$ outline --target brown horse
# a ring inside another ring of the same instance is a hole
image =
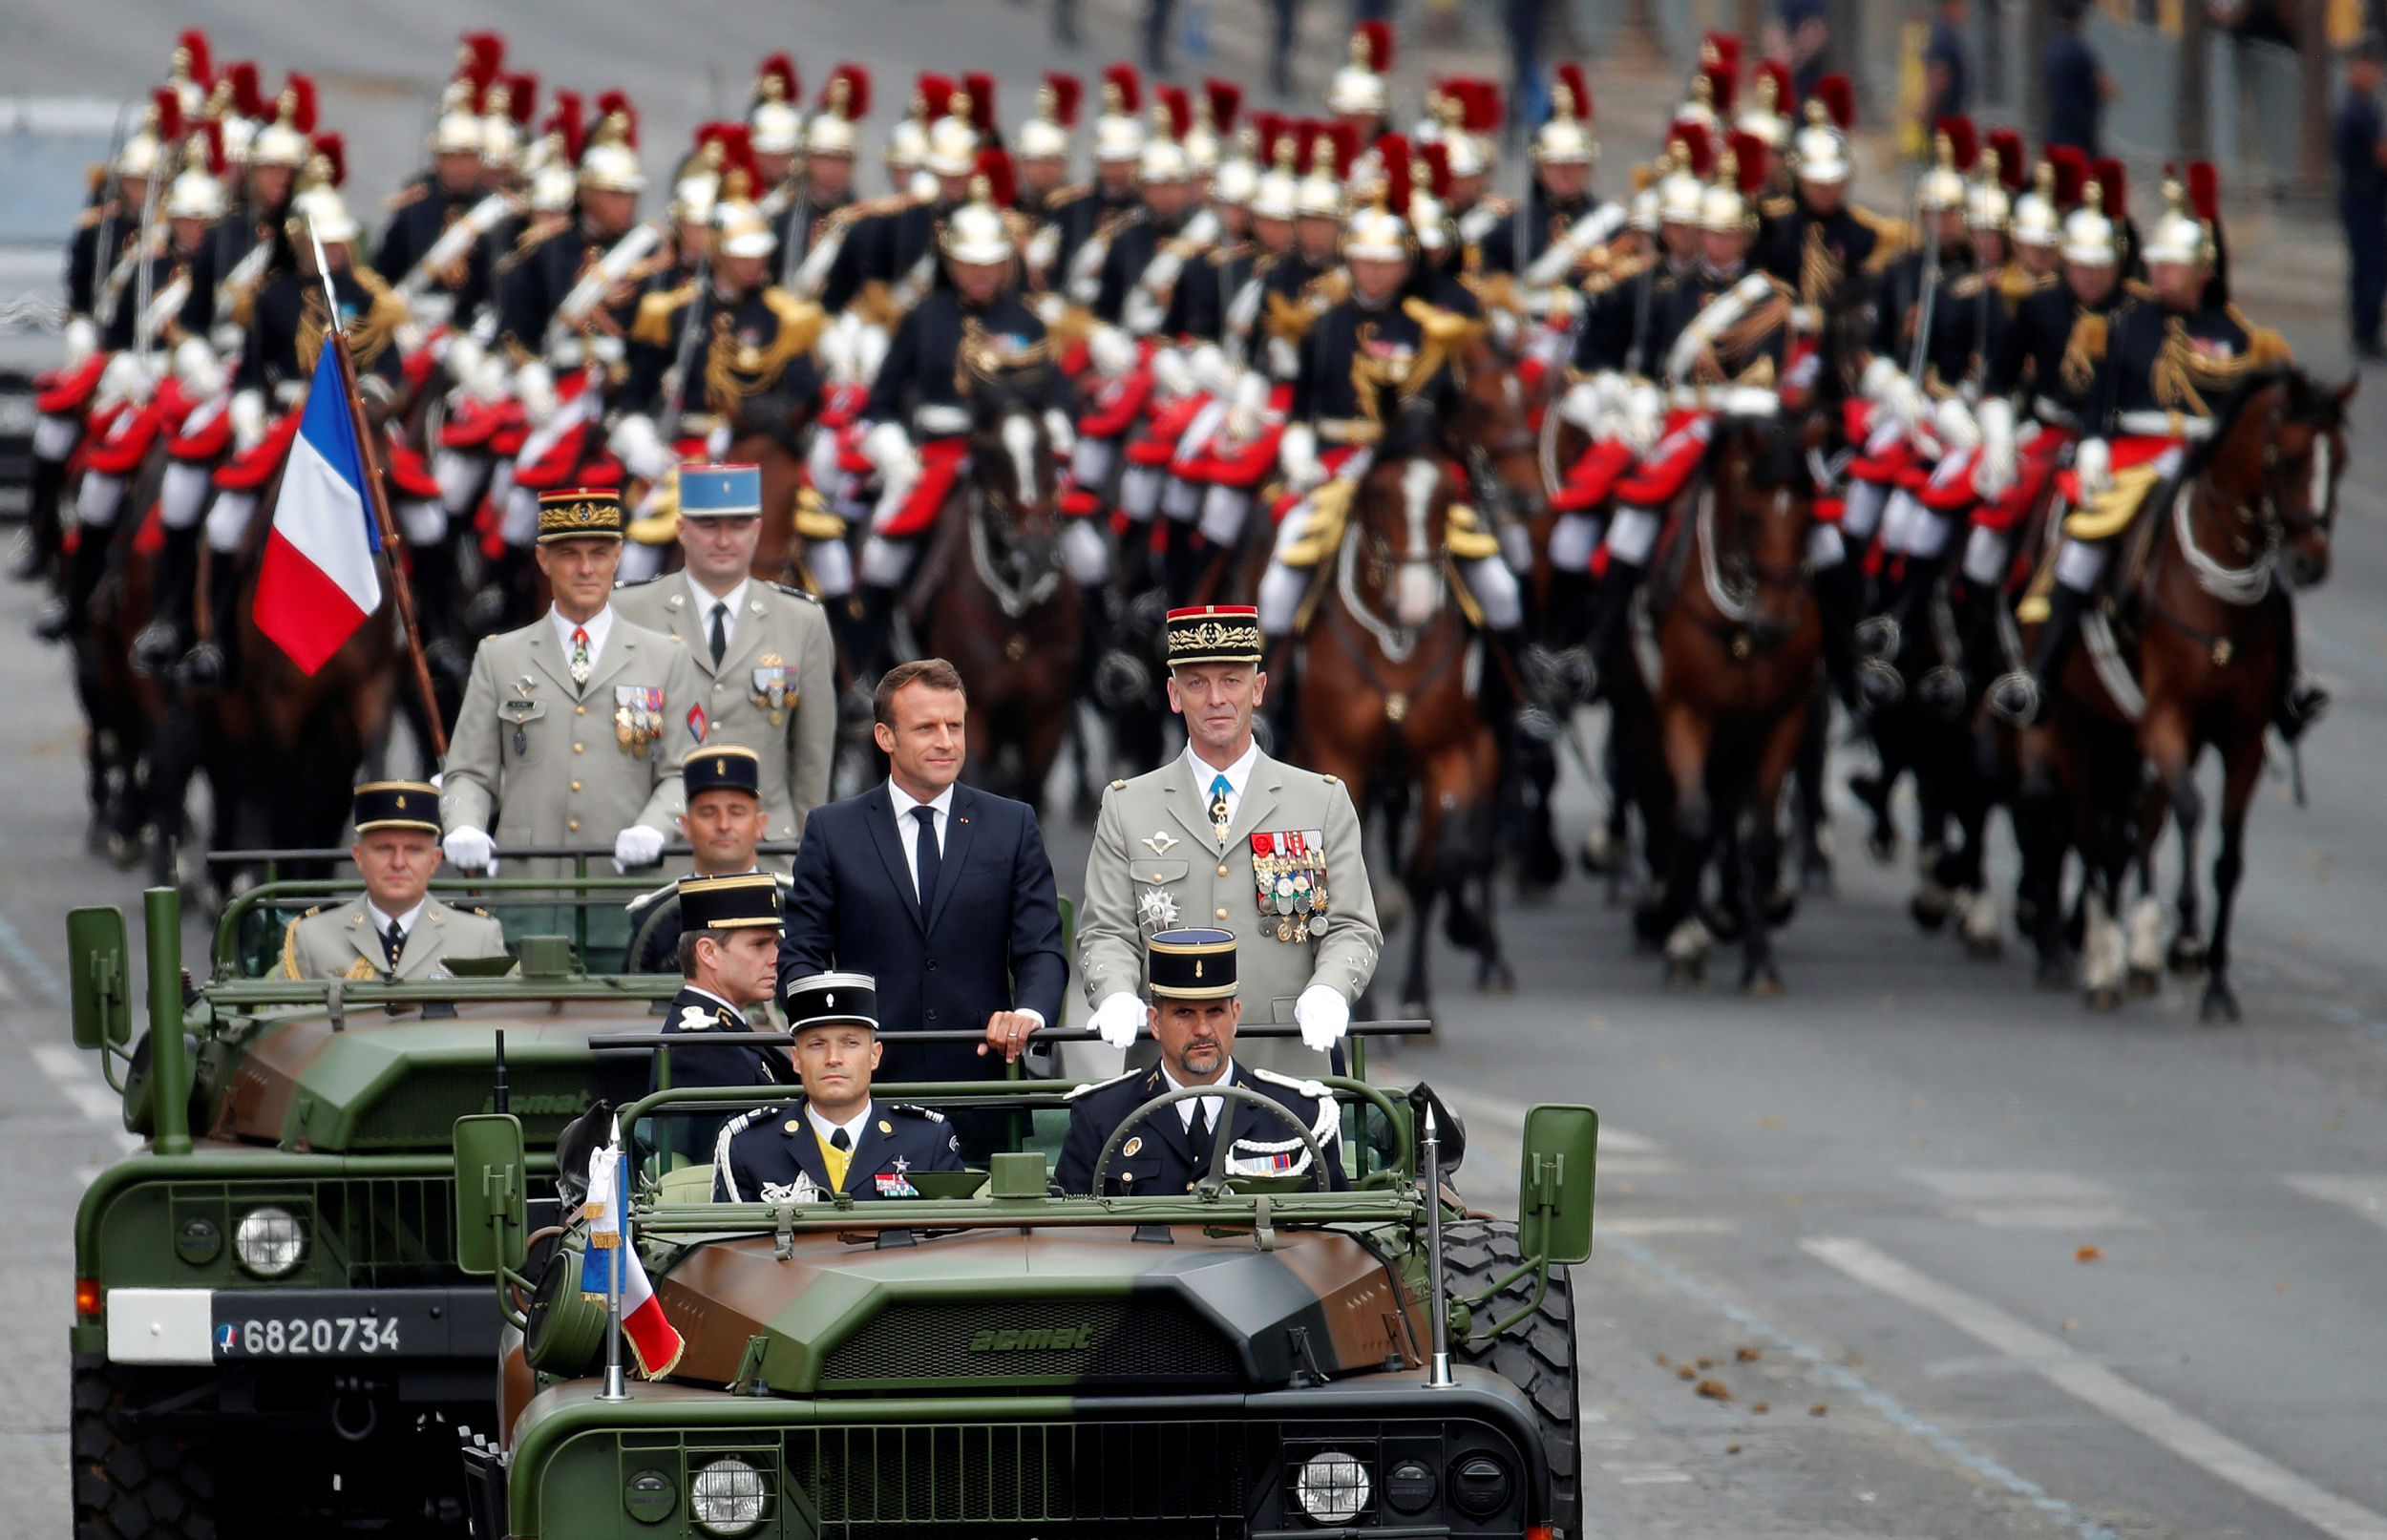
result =
[[[2239,1021],[2240,1009],[2228,977],[2229,928],[2242,872],[2245,822],[2292,653],[2292,617],[2280,580],[2310,585],[2328,573],[2337,482],[2347,462],[2343,411],[2358,381],[2332,390],[2289,369],[2252,376],[2216,414],[2214,432],[2186,461],[2177,486],[2161,488],[2142,517],[2153,520],[2144,569],[2127,594],[2136,632],[2135,686],[2135,747],[2172,809],[2184,848],[2175,961],[2189,964],[2201,949],[2206,981],[2199,1014],[2207,1023]],[[2207,747],[2219,753],[2224,771],[2211,939],[2199,941],[2200,897],[2194,869],[2204,803],[2193,771]],[[2077,671],[2094,668],[2082,646],[2067,668],[2067,694]],[[2090,778],[2075,770],[2075,822],[2081,817],[2077,789]]]
[[[1291,759],[1310,769],[1337,775],[1362,797],[1362,813],[1384,812],[1395,866],[1401,870],[1413,902],[1413,941],[1401,999],[1403,1014],[1428,1015],[1427,956],[1434,901],[1448,897],[1448,939],[1480,954],[1478,987],[1513,989],[1493,913],[1499,751],[1477,694],[1488,662],[1453,596],[1457,579],[1447,542],[1450,509],[1461,498],[1447,444],[1430,411],[1414,405],[1403,411],[1356,487],[1338,547],[1323,559],[1312,601],[1316,618],[1295,646],[1294,668],[1302,701]],[[1406,812],[1413,801],[1418,814],[1405,865],[1400,855]]]
[[[1717,860],[1726,919],[1741,929],[1744,954],[1742,986],[1755,994],[1780,992],[1769,932],[1778,880],[1781,792],[1807,723],[1820,659],[1821,619],[1813,590],[1806,545],[1814,518],[1814,487],[1806,454],[1826,418],[1806,420],[1726,419],[1718,423],[1700,478],[1672,519],[1674,593],[1651,590],[1658,677],[1650,685],[1656,745],[1663,769],[1657,800],[1642,810],[1645,828],[1666,832],[1664,891],[1635,917],[1643,939],[1666,946],[1671,977],[1696,980],[1703,964],[1706,932],[1696,916],[1704,868]]]
[[[1061,748],[1079,675],[1083,598],[1062,557],[1056,456],[1038,407],[1003,390],[983,387],[973,393],[968,467],[947,496],[913,592],[914,629],[922,653],[952,661],[968,685],[969,771],[973,783],[1037,805]]]
[[[154,559],[143,548],[143,530],[163,480],[166,456],[162,433],[134,474],[125,479],[113,525],[80,527],[74,538],[109,542],[108,567],[91,601],[86,627],[73,640],[73,664],[76,691],[87,724],[85,746],[87,791],[92,815],[86,841],[92,851],[127,869],[137,860],[147,816],[146,790],[154,734],[166,704],[163,686],[133,665],[133,641],[152,617]],[[63,489],[70,502],[80,495],[79,476]]]

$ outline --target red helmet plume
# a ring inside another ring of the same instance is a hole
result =
[[[2190,209],[2198,219],[2208,223],[2216,222],[2220,216],[2217,168],[2209,161],[2195,161],[2186,168],[2185,184]]]
[[[327,161],[329,184],[335,188],[345,185],[348,175],[344,136],[333,131],[312,136],[312,155]]]
[[[1365,21],[1358,24],[1354,31],[1354,38],[1362,44],[1366,67],[1375,74],[1383,74],[1392,71],[1395,57],[1395,34],[1390,23],[1382,21]]]
[[[224,143],[222,123],[219,120],[210,119],[196,125],[195,134],[201,141],[201,151],[204,167],[210,176],[221,180],[225,175],[229,163]]]
[[[1704,70],[1722,71],[1730,81],[1737,82],[1742,55],[1742,39],[1735,33],[1719,31],[1710,31],[1703,35],[1700,51],[1701,65]],[[1724,105],[1720,98],[1716,104],[1720,109]]]
[[[1125,61],[1117,61],[1107,67],[1102,74],[1106,89],[1115,91],[1119,100],[1119,111],[1131,116],[1142,111],[1143,97],[1141,77],[1134,66]]]
[[[1950,144],[1953,164],[1957,171],[1967,173],[1972,171],[1978,159],[1979,141],[1976,127],[1968,116],[1950,116],[1938,119],[1934,125],[1934,135],[1945,137]]]
[[[1785,116],[1795,115],[1797,102],[1794,79],[1786,64],[1777,60],[1767,59],[1757,64],[1752,73],[1752,90],[1758,80],[1771,81],[1775,98],[1775,112]]]
[[[760,66],[757,78],[757,95],[762,81],[774,80],[778,83],[779,100],[794,104],[801,100],[799,78],[793,58],[790,53],[780,52],[769,55]]]
[[[1823,76],[1817,80],[1812,96],[1822,104],[1830,122],[1845,134],[1853,127],[1855,119],[1855,100],[1853,85],[1847,75],[1835,74]]]
[[[998,148],[989,147],[980,150],[976,174],[987,179],[990,201],[999,208],[1009,208],[1016,202],[1018,194],[1017,179],[1011,158],[1007,152]]]
[[[1682,147],[1684,167],[1695,177],[1703,179],[1712,174],[1715,158],[1715,145],[1713,137],[1705,124],[1692,119],[1678,119],[1669,128],[1668,142]]]
[[[1501,89],[1496,81],[1475,77],[1466,82],[1467,115],[1464,127],[1471,134],[1488,134],[1501,127],[1504,116],[1504,106]]]
[[[618,116],[623,120],[623,142],[631,149],[639,148],[639,116],[634,104],[623,91],[618,89],[602,93],[597,99],[596,115],[600,123]]]
[[[494,32],[466,32],[460,36],[455,75],[483,83],[496,74],[502,67],[506,45],[501,35]]]
[[[1045,76],[1045,86],[1051,94],[1053,120],[1065,129],[1073,129],[1078,121],[1083,95],[1083,84],[1076,75],[1059,72],[1047,72]]]
[[[743,122],[725,122],[715,126],[715,137],[721,148],[719,197],[722,201],[749,201],[761,195],[766,186],[754,153],[750,126]]]
[[[1427,173],[1427,188],[1437,200],[1447,200],[1452,179],[1449,161],[1449,148],[1447,143],[1439,140],[1420,146],[1417,153]]]
[[[2120,221],[2127,217],[2127,179],[2123,163],[2116,158],[2102,158],[2094,162],[2093,179],[2100,188],[2103,210],[2109,218]]]
[[[2010,194],[2017,194],[2027,185],[2029,171],[2023,140],[2019,133],[2012,128],[2000,128],[1988,135],[1987,151],[1996,156],[1997,181]]]
[[[186,29],[178,34],[178,48],[186,55],[188,77],[203,86],[212,84],[214,77],[211,47],[206,34],[199,29]]]
[[[2043,159],[2054,168],[2055,181],[2052,195],[2057,207],[2067,211],[2080,205],[2090,175],[2088,158],[2077,147],[2066,145],[2050,145],[2045,148]]]
[[[951,98],[957,85],[952,78],[940,74],[922,72],[916,78],[915,96],[928,119],[934,119],[949,114]]]
[[[970,121],[982,136],[992,136],[997,133],[996,113],[997,79],[992,74],[983,72],[969,72],[962,76],[962,85],[970,99]]]
[[[541,133],[559,137],[563,140],[564,158],[567,163],[578,164],[585,146],[586,128],[581,95],[576,91],[560,89],[554,93],[551,108]]]
[[[1324,124],[1324,134],[1333,150],[1336,178],[1346,182],[1351,176],[1361,152],[1361,134],[1356,126],[1345,121]]]
[[[1203,89],[1213,129],[1223,138],[1231,137],[1235,131],[1242,104],[1243,89],[1236,83],[1213,77],[1204,79]]]
[[[267,116],[268,109],[262,95],[257,67],[254,62],[243,60],[227,65],[226,77],[231,83],[231,98],[233,111],[245,118],[258,119]]]
[[[841,62],[834,70],[824,87],[820,106],[825,111],[833,98],[837,83],[843,80],[847,96],[845,115],[849,119],[859,120],[868,116],[872,98],[872,77],[868,68],[858,63]]]
[[[1384,173],[1388,205],[1397,212],[1405,211],[1413,186],[1410,144],[1405,137],[1390,134],[1380,137],[1374,143],[1374,151]]]
[[[288,126],[303,135],[311,134],[316,127],[318,118],[316,88],[310,77],[294,72],[288,75],[277,108],[278,115],[284,102],[288,106]]]
[[[1763,188],[1765,181],[1767,147],[1763,139],[1748,131],[1736,131],[1729,136],[1728,143],[1735,159],[1734,169],[1737,190],[1746,197],[1755,197]]]
[[[523,73],[508,76],[508,109],[510,117],[519,127],[526,131],[535,119],[540,76],[534,73]]]
[[[181,108],[179,94],[172,87],[159,87],[153,91],[152,115],[155,119],[155,133],[159,142],[170,145],[181,138],[183,128]]]
[[[1168,121],[1171,137],[1181,140],[1193,127],[1194,116],[1190,95],[1185,88],[1161,83],[1153,88],[1153,94]]]
[[[1554,73],[1558,86],[1567,94],[1566,112],[1578,121],[1589,125],[1594,119],[1595,110],[1584,69],[1580,64],[1571,62],[1557,66]],[[1553,112],[1558,104],[1553,100]]]

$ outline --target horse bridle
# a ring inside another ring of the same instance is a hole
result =
[[[1002,517],[1008,526],[1014,522],[1020,503],[1016,494],[1041,489],[1016,488],[1009,496],[987,479],[974,476],[971,482],[980,503],[967,519],[972,561],[975,572],[1008,620],[1017,621],[1048,601],[1058,586],[1065,568],[1065,557],[1057,538],[1039,571],[1021,571],[1016,545],[1005,553],[1017,580],[1001,571],[987,526],[988,517]]]

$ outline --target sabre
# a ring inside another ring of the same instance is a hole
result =
[[[137,268],[135,276],[136,318],[134,345],[137,358],[146,367],[150,352],[149,338],[140,323],[146,320],[155,286],[153,253],[150,249],[155,233],[161,183],[167,172],[167,163],[162,143],[156,171],[148,179],[139,228],[135,238],[135,258]]]

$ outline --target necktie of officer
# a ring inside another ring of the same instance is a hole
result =
[[[1213,1126],[1208,1108],[1208,1098],[1194,1100],[1193,1113],[1189,1123],[1189,1131],[1194,1154],[1206,1162],[1213,1136]]]
[[[852,1139],[844,1128],[840,1127],[833,1130],[823,1151],[825,1168],[834,1191],[843,1192],[852,1154]]]
[[[575,626],[572,639],[573,643],[569,666],[570,677],[576,686],[586,686],[593,670],[590,649],[590,639],[584,627]]]
[[[381,937],[388,965],[394,969],[403,951],[406,934],[397,921],[392,919]]]
[[[1222,771],[1215,777],[1210,793],[1209,812],[1217,840],[1223,845],[1228,838],[1231,820],[1229,807],[1231,784],[1227,776]]]
[[[726,652],[727,641],[726,629],[728,610],[726,603],[717,601],[712,607],[710,619],[709,648],[712,663],[717,666],[722,663]]]
[[[936,891],[940,866],[940,854],[935,830],[935,809],[922,805],[912,810],[919,828],[916,848],[916,872],[919,904],[923,917],[928,913]]]

